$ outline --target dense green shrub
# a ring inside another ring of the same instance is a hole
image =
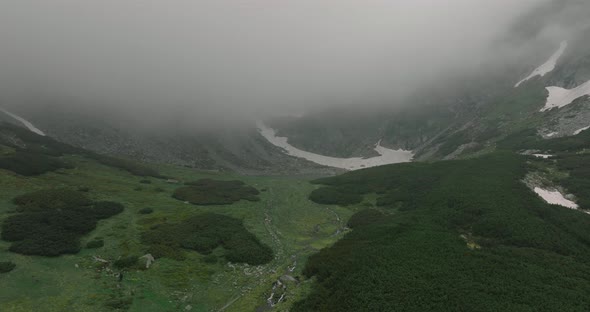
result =
[[[16,266],[16,264],[12,262],[8,261],[6,262],[0,262],[0,274],[3,273],[7,273],[13,270]]]
[[[26,176],[32,176],[44,174],[44,173],[54,171],[63,168],[72,168],[70,165],[57,158],[45,155],[46,154],[33,153],[26,151],[17,151],[16,153],[6,156],[0,157],[0,168],[12,171],[18,174]]]
[[[517,151],[529,149],[532,150],[538,150],[555,155],[550,161],[556,162],[559,169],[567,171],[570,174],[559,183],[577,197],[579,205],[583,208],[590,209],[590,155],[584,151],[590,149],[590,130],[584,131],[577,135],[551,139],[542,139],[536,135],[536,130],[530,129],[509,136],[499,144],[500,147],[510,149]]]
[[[113,264],[116,268],[121,269],[132,267],[138,264],[139,260],[139,257],[131,255],[132,256],[129,256],[123,257],[115,261]]]
[[[8,146],[14,149],[14,153],[5,155],[0,158],[0,168],[12,171],[18,174],[28,176],[34,176],[64,168],[71,168],[71,166],[58,158],[64,154],[68,154],[79,153],[81,150],[63,143],[58,142],[48,137],[41,136],[22,128],[8,124],[0,124],[0,133],[5,135],[0,136],[0,145]],[[22,144],[15,144],[18,140]]]
[[[0,144],[14,148],[18,151],[11,155],[0,157],[0,168],[10,170],[18,174],[29,176],[42,174],[46,172],[53,171],[62,168],[71,168],[71,166],[65,163],[57,157],[67,154],[78,154],[97,161],[102,164],[112,167],[124,170],[134,175],[145,177],[163,178],[158,171],[143,164],[130,160],[99,154],[56,141],[50,137],[42,136],[16,126],[8,124],[0,124],[0,132],[7,134],[6,136],[0,136]],[[7,137],[16,137],[25,144],[25,148],[15,144]]]
[[[317,203],[322,204],[330,204],[346,206],[346,205],[357,204],[362,201],[362,196],[358,194],[342,191],[336,188],[330,187],[323,187],[313,191],[310,195],[309,199]]]
[[[153,209],[151,208],[142,208],[144,209],[140,209],[139,212],[141,214],[149,214],[153,213]]]
[[[151,180],[143,179],[139,181],[139,183],[144,184],[150,184],[152,183]]]
[[[354,228],[373,224],[384,221],[385,215],[381,212],[375,209],[364,209],[354,214],[349,220],[347,224],[349,228]]]
[[[241,181],[226,181],[206,179],[203,179],[198,181],[185,183],[187,186],[176,189],[172,196],[175,198],[184,201],[199,205],[214,205],[231,204],[242,199],[250,201],[259,201],[258,197],[259,191],[252,187],[246,185]]]
[[[7,135],[0,136],[0,144],[12,147],[16,149],[35,154],[40,154],[57,157],[66,154],[83,154],[83,150],[64,143],[59,142],[47,136],[41,136],[26,129],[6,123],[2,123],[0,126],[0,132]],[[24,144],[26,148],[22,148],[22,144],[15,144],[13,140],[8,138],[16,138]]]
[[[93,153],[88,152],[87,156],[95,160],[104,165],[124,170],[134,175],[142,177],[149,177],[162,178],[158,171],[152,168],[134,161],[130,160],[124,159]]]
[[[18,196],[13,199],[13,203],[18,206],[19,211],[28,212],[41,212],[51,210],[68,210],[77,209],[81,207],[89,207],[93,202],[83,193],[71,189],[63,188],[59,188],[57,189],[41,190]]]
[[[182,249],[179,249],[177,245],[172,246],[163,244],[153,244],[148,248],[147,253],[151,254],[155,259],[162,258],[167,258],[180,261],[184,260],[186,258]]]
[[[129,309],[133,303],[133,298],[121,297],[114,297],[116,298],[111,298],[105,302],[105,307],[111,310],[116,311],[128,311]]]
[[[202,259],[204,263],[213,264],[218,262],[218,257],[212,254],[206,256]]]
[[[84,193],[68,189],[51,189],[29,193],[16,197],[13,201],[18,207],[19,214],[10,216],[4,220],[2,227],[1,238],[12,243],[9,250],[13,252],[30,255],[57,256],[61,254],[77,253],[80,249],[80,237],[95,229],[98,220],[107,218],[123,211],[123,206],[113,202],[92,202]]]
[[[124,206],[120,203],[108,201],[100,201],[94,203],[92,211],[96,219],[105,219],[120,213],[124,210]]]
[[[246,263],[253,265],[263,264],[272,260],[273,252],[269,247],[261,243],[254,235],[247,231],[240,220],[218,214],[208,213],[187,219],[178,224],[161,224],[147,231],[142,234],[142,241],[150,246],[150,253],[156,257],[168,257],[167,254],[172,253],[166,246],[174,250],[189,249],[207,255],[220,246],[224,248],[224,256],[228,261]]]
[[[86,248],[90,249],[94,249],[103,247],[104,245],[104,240],[100,239],[95,239],[97,240],[93,240],[87,243]]]
[[[526,158],[510,153],[496,153],[477,159],[420,164],[415,163],[392,165],[351,172],[344,175],[317,181],[341,191],[357,184],[366,194],[378,192],[383,200],[382,209],[391,209],[392,214],[380,219],[375,212],[360,211],[349,220],[353,230],[335,244],[310,257],[304,269],[304,276],[317,278],[312,293],[293,307],[293,311],[529,311],[580,311],[590,304],[590,298],[586,295],[590,290],[590,216],[574,210],[547,204],[521,182],[526,172]],[[562,165],[584,173],[587,161],[573,158]]]
[[[77,190],[81,192],[90,192],[91,189],[89,187],[83,186],[79,186]]]

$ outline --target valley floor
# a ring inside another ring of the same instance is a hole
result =
[[[13,261],[18,266],[11,272],[0,275],[0,311],[117,311],[119,306],[131,301],[130,311],[251,311],[255,306],[264,311],[273,285],[282,276],[298,277],[308,256],[333,243],[343,235],[344,221],[353,213],[353,209],[321,206],[308,200],[307,196],[315,187],[303,178],[275,177],[238,177],[261,191],[260,202],[241,201],[232,205],[216,206],[194,206],[172,198],[171,194],[179,185],[152,178],[152,184],[139,184],[140,178],[81,157],[70,156],[68,160],[76,164],[76,168],[49,173],[36,177],[23,177],[0,169],[0,220],[14,212],[15,208],[11,201],[17,195],[50,187],[88,187],[90,196],[102,200],[112,200],[125,204],[124,213],[99,222],[96,230],[83,238],[82,245],[96,238],[104,238],[105,246],[98,249],[83,249],[79,254],[54,257],[24,256],[6,251],[10,243],[0,240],[0,261]],[[275,259],[266,265],[252,266],[222,262],[208,263],[196,252],[187,252],[187,260],[179,261],[162,258],[157,260],[148,270],[126,271],[120,284],[115,273],[99,269],[96,258],[112,261],[129,254],[144,254],[145,246],[140,243],[140,232],[158,223],[179,221],[204,212],[215,212],[244,220],[246,228],[274,250]],[[230,174],[202,172],[170,166],[158,168],[166,175],[184,182],[203,178],[228,179],[238,178]],[[309,282],[300,283],[290,281],[288,285],[285,298],[276,308],[285,310],[309,290]],[[154,213],[146,215],[137,213],[141,208],[152,208]]]

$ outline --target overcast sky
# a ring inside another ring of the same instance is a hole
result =
[[[126,109],[140,107],[146,112],[155,107],[181,113],[185,116],[201,115],[200,122],[213,119],[220,114],[235,116],[264,112],[301,111],[309,107],[356,103],[363,106],[363,99],[388,99],[413,89],[442,72],[472,67],[482,61],[491,41],[501,35],[514,20],[544,0],[192,0],[0,0],[0,81],[5,92],[31,92],[36,89],[66,95],[88,105],[115,105]]]

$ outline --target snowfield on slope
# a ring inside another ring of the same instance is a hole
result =
[[[546,88],[549,93],[546,104],[540,111],[543,112],[549,110],[553,108],[560,108],[570,104],[580,97],[586,96],[590,96],[590,81],[589,81],[573,89],[566,89],[554,86]]]
[[[553,157],[554,157],[554,155],[546,154],[533,154],[534,157],[546,159]]]
[[[321,165],[351,170],[355,170],[389,164],[408,162],[412,160],[414,155],[411,151],[401,150],[394,150],[383,147],[379,141],[374,148],[381,156],[369,158],[362,158],[358,157],[350,158],[339,158],[321,155],[309,152],[296,148],[288,143],[288,138],[284,137],[277,137],[274,129],[268,127],[261,122],[257,122],[257,127],[262,136],[268,140],[272,144],[285,150],[286,153],[292,156],[305,159]]]
[[[562,41],[560,45],[559,49],[543,64],[537,68],[528,76],[522,80],[518,82],[515,86],[515,88],[519,87],[523,83],[537,76],[542,77],[554,70],[558,61],[565,51],[568,45],[566,41]]]
[[[39,135],[44,136],[45,136],[45,133],[39,129],[35,127],[32,123],[19,116],[8,111],[0,107],[0,111],[17,120],[23,124],[27,129]]]
[[[590,130],[590,126],[589,126],[576,130],[573,134],[573,135],[577,135],[584,131],[588,130],[589,128]]]
[[[551,191],[543,189],[539,187],[535,187],[534,192],[536,193],[543,199],[548,203],[551,204],[563,206],[572,209],[579,209],[578,205],[574,202],[567,199],[558,191]]]

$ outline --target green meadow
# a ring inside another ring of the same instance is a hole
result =
[[[16,264],[15,270],[0,275],[0,311],[249,311],[258,308],[263,309],[275,283],[281,276],[299,277],[308,257],[322,248],[329,246],[344,235],[346,221],[359,207],[322,206],[308,200],[308,195],[317,187],[304,177],[244,177],[229,173],[207,172],[165,165],[157,167],[161,174],[174,180],[140,177],[81,156],[63,156],[63,160],[72,166],[33,177],[21,176],[9,171],[0,170],[0,221],[15,214],[17,207],[11,200],[19,195],[50,188],[66,188],[85,191],[86,195],[94,201],[112,201],[125,205],[123,212],[98,222],[96,229],[81,238],[81,252],[54,257],[27,256],[9,252],[10,242],[0,241],[0,261],[10,261]],[[181,250],[182,259],[157,258],[147,270],[141,257],[138,265],[120,269],[111,264],[117,260],[131,256],[141,256],[147,253],[149,247],[141,241],[141,234],[160,224],[175,224],[206,213],[215,213],[241,220],[246,230],[253,234],[260,243],[272,248],[273,256],[270,262],[260,265],[228,262],[224,257],[224,248],[219,246],[208,255],[189,250]],[[186,182],[196,181],[200,179],[239,180],[259,191],[259,201],[240,200],[232,204],[203,206],[190,204],[174,198],[172,194]],[[285,300],[275,307],[286,311],[296,300],[307,296],[312,280],[287,284]],[[86,248],[87,242],[104,240],[104,247]],[[153,213],[139,213],[149,207]]]

